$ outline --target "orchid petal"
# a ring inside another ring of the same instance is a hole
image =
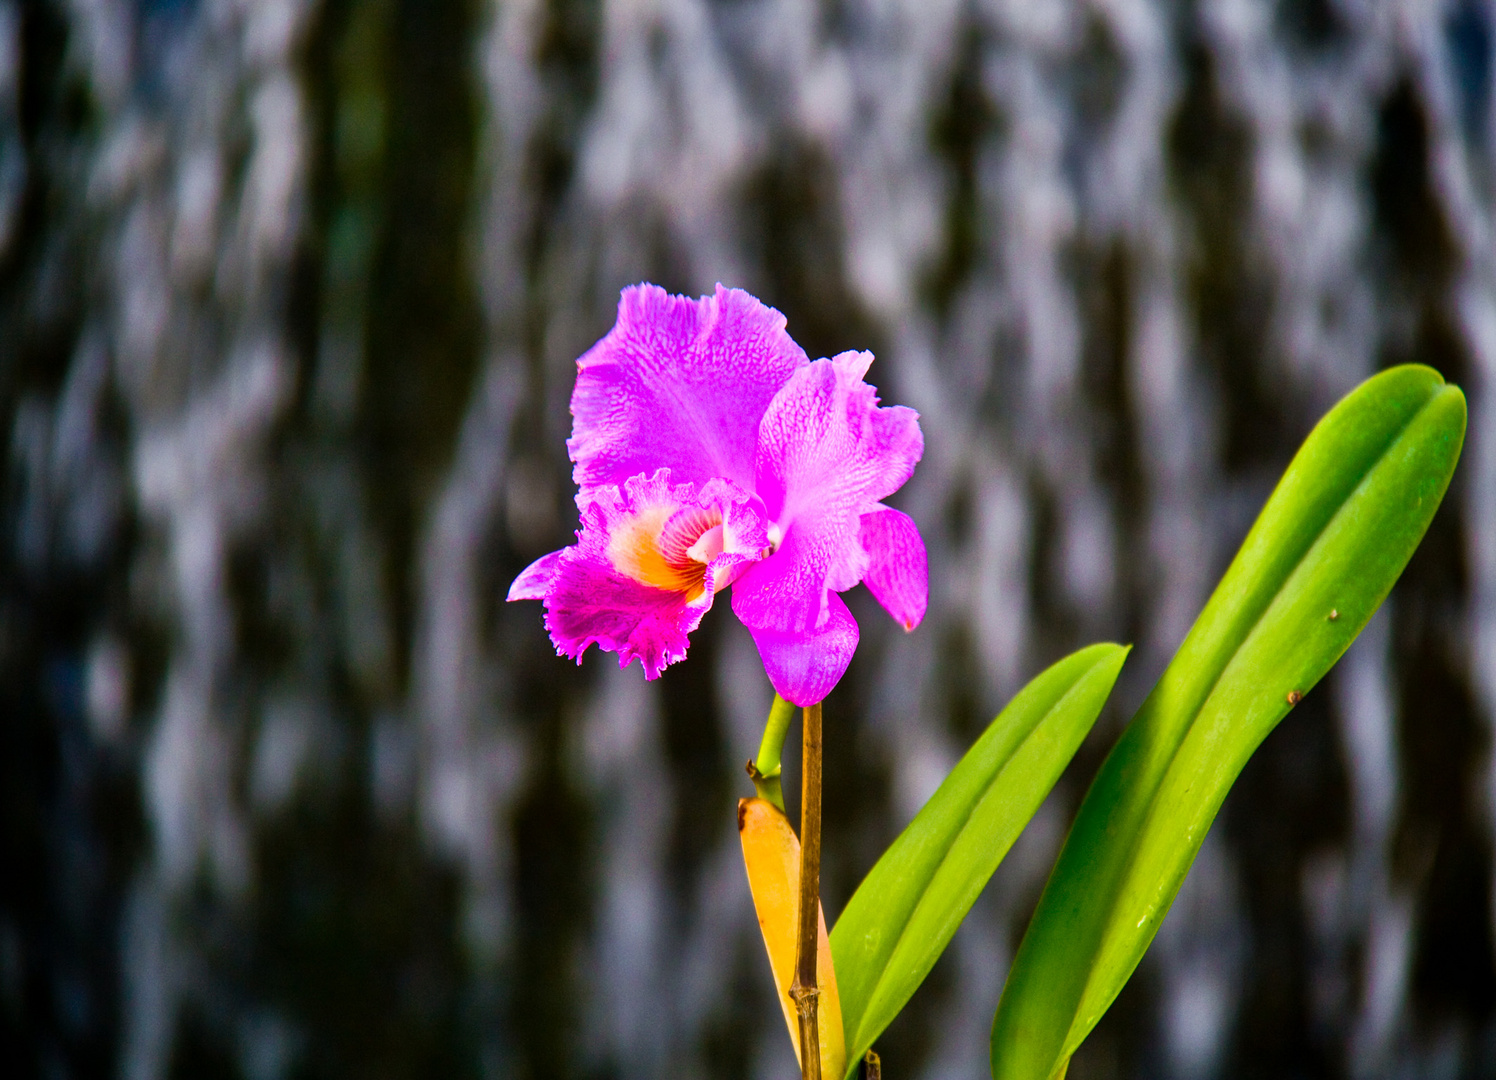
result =
[[[904,407],[878,407],[875,389],[861,380],[873,358],[867,353],[844,353],[830,360],[818,360],[797,371],[771,402],[761,422],[755,488],[782,537],[774,555],[749,569],[734,589],[733,609],[749,628],[803,633],[821,629],[829,617],[829,593],[853,588],[869,569],[869,557],[860,540],[860,518],[907,481],[922,453],[923,443],[916,412]]]
[[[544,599],[561,567],[563,551],[554,551],[538,559],[529,566],[514,580],[507,593],[506,600],[510,601],[535,599],[540,601]]]
[[[807,633],[790,632],[748,626],[771,683],[778,694],[797,706],[808,706],[824,700],[842,677],[850,663],[859,639],[857,623],[840,597],[832,592],[828,600],[828,616],[821,630]]]
[[[928,607],[928,565],[926,548],[915,523],[909,516],[893,508],[880,505],[860,517],[860,542],[870,559],[863,581],[875,598],[906,631],[912,631],[922,620]]]
[[[622,483],[628,477],[669,466],[677,483],[723,478],[752,491],[759,421],[772,398],[794,371],[809,363],[804,351],[785,333],[785,317],[745,292],[717,287],[715,295],[696,300],[670,295],[655,285],[638,285],[623,290],[614,328],[578,360],[578,374],[571,402],[573,434],[568,444],[581,506],[596,486]]]

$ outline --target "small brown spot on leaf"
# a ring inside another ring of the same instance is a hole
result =
[[[1291,706],[1296,705],[1301,701],[1303,696],[1301,692],[1297,690],[1290,690],[1286,696],[1286,700]]]
[[[1338,620],[1340,616],[1338,610],[1339,609],[1332,609],[1328,616],[1328,621],[1334,621]]]

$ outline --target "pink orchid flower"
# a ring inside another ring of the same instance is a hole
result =
[[[732,610],[751,632],[775,691],[799,706],[821,701],[844,674],[858,643],[859,628],[839,594],[861,582],[907,631],[922,621],[928,598],[926,551],[911,518],[880,503],[908,480],[924,449],[916,412],[905,407],[879,407],[874,388],[863,381],[873,356],[855,351],[812,362],[785,331],[786,318],[743,291],[717,287],[715,295],[692,301],[649,284],[623,290],[615,327],[580,359],[572,400],[573,434],[568,443],[581,518],[576,544],[540,558],[514,581],[507,598],[543,600],[546,626],[559,654],[578,659],[592,643],[619,654],[621,667],[638,657],[649,680],[686,654],[688,639],[719,592],[732,585]]]

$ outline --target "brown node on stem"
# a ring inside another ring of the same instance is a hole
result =
[[[818,1010],[820,991],[816,986],[801,986],[798,975],[790,990],[790,994],[795,1002],[798,1016],[799,1042],[801,1048],[802,1080],[823,1080]],[[811,1048],[812,1052],[806,1053],[802,1048]]]

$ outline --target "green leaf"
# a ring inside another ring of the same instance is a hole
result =
[[[849,1061],[854,1067],[926,976],[1006,852],[1038,808],[1092,726],[1115,681],[1128,650],[1115,644],[1098,644],[1082,650],[1054,664],[1028,684],[996,718],[863,881],[831,933],[830,940],[838,982]]]
[[[1294,459],[1184,643],[1099,771],[1078,813],[1010,970],[992,1032],[992,1070],[996,1080],[1051,1080],[1117,996],[1157,931],[1231,784],[1260,742],[1344,652],[1386,596],[1417,546],[1448,486],[1464,438],[1464,396],[1425,366],[1403,366],[1373,377],[1342,401],[1316,426]]]

